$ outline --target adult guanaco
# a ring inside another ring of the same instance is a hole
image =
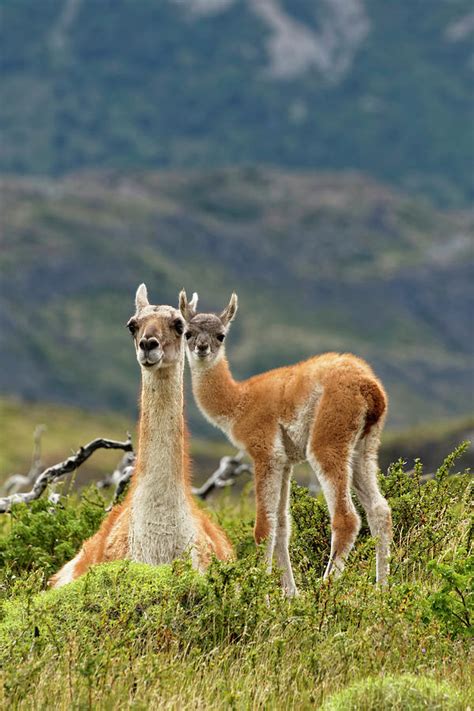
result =
[[[187,438],[183,414],[183,381],[184,359],[183,333],[185,325],[178,310],[168,305],[154,306],[149,304],[146,287],[143,283],[137,290],[135,303],[136,311],[127,324],[132,335],[142,378],[138,454],[130,488],[123,503],[114,507],[103,522],[97,533],[84,543],[78,554],[52,577],[50,583],[51,587],[59,587],[82,575],[92,564],[119,559],[129,559],[156,565],[170,562],[186,553],[190,554],[194,566],[201,571],[205,568],[213,555],[221,559],[230,559],[233,555],[232,547],[225,534],[193,500],[191,490]]]

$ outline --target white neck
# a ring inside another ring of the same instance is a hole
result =
[[[183,361],[162,371],[143,371],[142,380],[140,436],[132,504],[129,540],[132,559],[153,564],[170,562],[187,551],[191,552],[196,536],[195,525],[189,501],[189,486],[184,464]]]
[[[183,476],[183,440],[184,432],[183,409],[183,373],[181,368],[171,367],[164,371],[143,371],[142,380],[140,430],[140,437],[138,457],[139,470],[141,478],[156,480],[164,478],[168,480],[180,480]]]

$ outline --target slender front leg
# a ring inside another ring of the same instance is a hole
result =
[[[276,541],[279,503],[282,486],[283,469],[268,461],[254,460],[255,476],[256,506],[256,520],[254,532],[254,537],[257,545],[266,539],[265,558],[268,572],[272,571],[272,564]]]
[[[289,512],[290,504],[290,490],[292,470],[291,465],[287,464],[283,471],[282,483],[278,511],[277,531],[276,535],[275,552],[276,561],[282,572],[282,586],[285,593],[288,597],[292,597],[298,594],[296,585],[293,574],[289,552],[289,543],[291,532],[291,517]]]

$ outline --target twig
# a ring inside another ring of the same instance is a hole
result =
[[[31,491],[24,493],[17,493],[4,497],[0,498],[0,513],[4,513],[10,510],[11,506],[16,503],[28,503],[39,498],[47,486],[65,474],[75,470],[84,462],[98,449],[120,449],[128,452],[132,452],[133,448],[130,436],[129,434],[127,440],[124,442],[100,438],[94,440],[82,447],[73,455],[64,461],[48,468],[43,471],[35,481]]]
[[[113,486],[118,487],[126,472],[128,472],[128,480],[130,476],[130,472],[128,470],[134,468],[136,457],[133,450],[125,453],[116,468],[111,474],[107,474],[104,479],[97,481],[97,486],[99,489],[106,488]]]
[[[134,472],[134,467],[136,459],[136,455],[132,452],[125,454],[119,465],[112,475],[98,483],[98,488],[106,488],[114,484],[116,485],[114,496],[112,501],[106,509],[109,512],[118,501],[130,480]]]
[[[21,482],[17,482],[17,488],[33,483],[32,489],[28,492],[22,493],[15,493],[0,498],[0,513],[4,513],[10,510],[11,506],[16,503],[28,503],[39,498],[49,484],[66,474],[76,469],[98,449],[123,449],[125,453],[115,470],[97,483],[98,488],[116,487],[113,499],[107,510],[111,509],[118,500],[133,475],[136,458],[130,437],[124,442],[99,438],[82,447],[73,455],[63,462],[50,467],[39,473],[41,433],[45,430],[44,426],[38,426],[35,431],[35,446],[32,465],[28,476],[14,475],[21,478]],[[193,488],[193,494],[202,499],[206,499],[215,489],[222,488],[233,484],[238,476],[244,473],[253,473],[250,465],[242,462],[244,453],[240,450],[236,455],[222,457],[218,468],[199,488]],[[59,499],[59,494],[52,493],[48,499],[55,505]],[[36,480],[31,478],[32,472],[36,473]],[[10,477],[9,482],[14,478]]]
[[[41,424],[36,426],[33,437],[34,442],[31,465],[27,475],[19,474],[13,474],[7,479],[2,488],[5,494],[10,494],[18,492],[21,489],[32,484],[43,470],[43,465],[41,459],[41,441],[43,433],[48,429],[45,425]]]
[[[217,488],[222,488],[233,484],[236,478],[243,473],[253,473],[250,465],[241,462],[245,453],[240,450],[236,456],[226,456],[221,459],[218,469],[208,478],[200,488],[193,488],[193,494],[205,500],[213,490]]]

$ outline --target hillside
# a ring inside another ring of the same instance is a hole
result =
[[[470,0],[430,3],[419,0],[384,3],[368,0],[193,0],[86,2],[82,0],[4,0],[1,5],[0,168],[2,172],[56,175],[83,168],[195,167],[263,163],[284,167],[338,170],[357,169],[412,191],[424,192],[444,204],[465,204],[472,199],[472,48],[473,18]]]
[[[142,279],[148,283],[152,300],[175,304],[180,287],[199,291],[203,309],[222,309],[234,288],[240,295],[240,310],[228,341],[228,352],[237,376],[241,377],[328,350],[349,350],[368,358],[387,385],[391,401],[389,426],[401,427],[469,413],[472,408],[472,276],[470,246],[474,227],[472,215],[435,210],[427,201],[412,199],[362,176],[282,172],[277,170],[237,169],[206,172],[86,173],[57,180],[4,178],[0,262],[0,391],[32,399],[71,403],[82,407],[134,414],[140,377],[125,324],[131,313],[135,288]],[[193,431],[215,436],[190,402],[189,411]]]

